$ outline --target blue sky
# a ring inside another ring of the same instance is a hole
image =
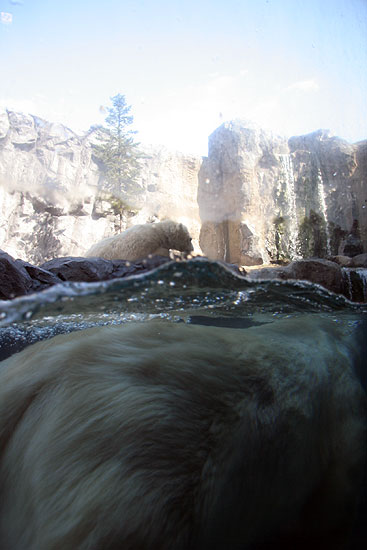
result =
[[[103,106],[109,105],[111,96],[122,92],[131,106],[138,140],[144,143],[160,143],[169,148],[206,155],[208,135],[225,120],[241,118],[250,120],[277,133],[289,136],[324,128],[352,142],[367,138],[367,0],[102,0],[58,0],[0,0],[0,49],[1,55],[0,106],[23,111],[65,124],[77,132],[104,121]]]

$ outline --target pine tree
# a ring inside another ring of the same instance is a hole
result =
[[[137,182],[141,167],[139,160],[143,155],[138,151],[139,143],[134,142],[134,135],[136,132],[127,128],[133,123],[133,117],[130,113],[132,107],[127,105],[125,98],[122,94],[118,94],[111,98],[112,103],[112,107],[107,109],[108,115],[105,120],[107,127],[102,126],[98,128],[97,140],[100,142],[94,145],[94,157],[100,165],[104,173],[104,177],[103,191],[112,195],[115,199],[127,201],[141,190]]]

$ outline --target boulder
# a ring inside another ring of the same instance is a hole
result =
[[[318,284],[335,293],[339,294],[343,293],[344,287],[344,281],[342,269],[333,262],[323,259],[309,259],[303,260],[294,261],[284,268],[284,270],[290,279],[305,280]]]
[[[363,253],[355,256],[352,258],[351,259],[351,267],[356,267],[356,268],[360,267],[367,268],[367,253]]]
[[[65,282],[97,282],[144,273],[172,260],[166,257],[155,256],[133,263],[122,260],[105,260],[101,258],[68,257],[55,259],[45,263],[40,267],[32,265],[19,259],[15,259],[5,252],[0,251],[0,300],[6,300],[43,290],[51,286]]]
[[[277,267],[265,268],[249,271],[247,275],[250,279],[258,280],[260,279],[305,280],[313,283],[318,284],[331,291],[338,294],[344,293],[345,289],[345,283],[343,273],[341,267],[334,262],[322,259],[309,259],[307,260],[300,260],[292,262],[285,267]]]
[[[328,256],[326,259],[328,260],[336,263],[342,267],[351,267],[352,265],[352,258],[351,258],[348,256],[341,255],[338,255],[334,256]]]
[[[96,282],[134,275],[148,271],[169,261],[169,258],[161,256],[156,256],[134,263],[124,260],[106,260],[102,258],[93,258],[71,257],[58,258],[44,263],[41,267],[55,275],[61,281],[86,282]]]
[[[39,267],[34,266],[21,260],[16,260],[6,253],[0,250],[0,300],[9,299],[33,292],[42,290],[61,281],[53,274]]]

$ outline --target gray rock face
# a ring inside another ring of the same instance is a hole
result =
[[[70,257],[58,258],[48,261],[39,267],[12,257],[0,249],[0,300],[8,300],[16,297],[41,291],[51,286],[65,282],[96,282],[131,276],[149,271],[172,260],[161,256],[153,256],[137,262],[130,262],[123,260],[107,260],[100,258],[88,258]]]
[[[359,267],[365,260],[366,254],[358,256],[358,267],[348,267],[342,266],[336,262],[323,259],[307,259],[294,261],[285,267],[277,267],[279,266],[259,268],[252,270],[247,273],[248,278],[254,280],[270,280],[274,279],[289,280],[305,280],[320,285],[329,290],[337,294],[342,294],[350,300],[357,302],[367,302],[367,269],[363,267]],[[343,258],[340,256],[335,259]]]
[[[245,265],[253,265],[270,262],[341,254],[348,256],[354,256],[367,250],[367,184],[366,180],[367,142],[352,145],[321,130],[305,136],[293,137],[289,141],[256,128],[248,128],[239,121],[222,124],[209,138],[209,156],[203,163],[199,176],[198,199],[202,224],[200,239],[201,248],[208,257]]]
[[[116,206],[100,193],[103,176],[93,158],[92,150],[93,132],[80,137],[64,126],[45,121],[33,116],[4,111],[0,113],[0,247],[12,256],[36,264],[61,256],[83,256],[92,244],[124,230],[132,225],[170,218],[187,226],[193,239],[194,250],[216,260],[239,265],[255,265],[316,257],[324,258],[337,256],[354,257],[367,252],[367,141],[352,145],[321,130],[308,135],[286,139],[236,121],[223,124],[209,137],[209,156],[204,159],[171,152],[162,147],[146,148],[139,188],[142,192],[132,198],[131,207],[118,212]]]
[[[170,217],[187,225],[198,247],[200,224],[196,195],[197,191],[197,175],[200,167],[201,159],[168,152],[148,150],[144,161],[140,186],[143,191],[124,212],[117,212],[115,205],[99,192],[104,179],[93,158],[92,147],[93,133],[79,136],[61,124],[54,124],[30,115],[5,111],[0,113],[0,247],[12,256],[37,264],[59,256],[83,256],[93,243],[122,231],[134,224]]]

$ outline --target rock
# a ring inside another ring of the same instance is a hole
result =
[[[101,258],[89,259],[78,257],[64,257],[54,259],[42,264],[42,268],[52,273],[62,281],[87,282],[95,282],[110,279],[113,273],[114,269],[112,262]]]
[[[321,259],[296,260],[284,268],[284,270],[289,276],[288,278],[300,280],[306,280],[318,284],[335,293],[339,294],[343,293],[344,287],[344,280],[341,268],[333,262]]]
[[[367,253],[363,253],[355,256],[351,259],[351,267],[362,267],[367,268]]]
[[[116,201],[100,191],[103,186],[103,175],[93,156],[93,130],[81,137],[65,126],[46,121],[35,116],[3,111],[0,115],[0,246],[13,256],[38,265],[51,259],[63,256],[82,256],[92,244],[122,231],[132,225],[149,221],[153,218],[161,219],[174,216],[176,221],[184,223],[189,229],[199,252],[198,244],[200,221],[196,197],[198,174],[202,158],[170,152],[162,148],[148,148],[144,154],[141,178],[136,187],[142,192],[131,198],[131,204]]]
[[[13,258],[2,251],[0,251],[0,298],[2,300],[16,297],[27,293],[32,286],[31,277],[23,270],[18,266],[16,266]]]
[[[148,271],[171,260],[169,258],[161,256],[155,256],[141,261],[132,263],[124,260],[106,260],[102,258],[92,258],[70,257],[58,258],[47,262],[42,265],[42,269],[46,270],[54,274],[60,281],[87,282],[92,282],[103,281],[121,277],[125,277]]]
[[[367,167],[367,141],[352,145],[336,137],[331,137],[327,131],[319,130],[305,136],[292,137],[288,140],[256,128],[250,128],[239,120],[222,124],[209,138],[209,156],[204,161],[199,174],[198,200],[202,222],[200,244],[204,254],[213,259],[220,259],[243,265],[258,265],[264,263],[294,260],[304,258],[335,256],[339,254],[353,256],[367,249],[367,202],[364,179]]]
[[[345,284],[342,269],[336,263],[322,259],[310,259],[306,260],[300,260],[292,262],[287,267],[278,267],[266,268],[249,271],[247,275],[250,279],[258,280],[260,279],[305,280],[313,283],[318,284],[331,291],[338,294],[344,293],[345,289]]]
[[[17,148],[24,151],[32,150],[35,146],[37,138],[37,132],[33,117],[21,113],[9,112],[9,121],[10,133],[9,137],[12,144]]]
[[[351,267],[352,265],[352,258],[348,257],[350,256],[337,255],[335,256],[328,256],[326,259],[328,260],[336,263],[342,267]]]
[[[343,245],[341,249],[341,250],[344,255],[347,255],[352,258],[352,257],[363,254],[363,246],[360,240],[355,237],[349,237]]]
[[[7,111],[0,109],[0,140],[1,140],[6,137],[7,134],[9,130],[10,125]]]
[[[143,223],[152,220],[172,219],[183,224],[187,227],[192,238],[195,253],[201,253],[199,238],[201,224],[197,199],[198,185],[198,176],[202,162],[202,158],[171,151],[162,146],[143,146],[144,156],[140,182],[143,192],[139,205],[141,209],[134,220],[134,224]]]
[[[162,147],[144,147],[141,178],[137,183],[137,194],[115,199],[101,192],[104,179],[93,154],[94,128],[81,137],[61,124],[55,124],[30,115],[4,111],[0,113],[0,246],[11,255],[38,265],[57,257],[81,257],[94,243],[136,224],[171,218],[187,226],[193,239],[195,253],[203,253],[211,259],[249,266],[315,257],[354,256],[367,251],[367,199],[365,193],[365,175],[367,171],[367,140],[352,145],[322,130],[288,139],[271,134],[240,121],[225,122],[209,137],[209,156],[204,159],[169,151]]]
[[[0,250],[0,299],[5,300],[46,289],[51,286],[65,282],[95,282],[130,276],[150,271],[163,264],[172,261],[169,257],[155,256],[134,263],[121,260],[105,260],[101,258],[64,257],[49,261],[38,267],[18,259],[16,260],[6,253]]]
[[[30,264],[21,260],[16,260],[6,253],[0,250],[0,299],[9,299],[33,292],[38,291],[58,283],[60,280],[52,274],[41,268],[33,266]]]
[[[200,245],[203,253],[211,259],[218,259],[241,265],[254,265],[269,261],[269,255],[266,249],[264,237],[267,226],[275,216],[273,205],[274,182],[279,171],[279,158],[288,152],[286,139],[266,134],[262,129],[249,129],[238,120],[221,125],[209,138],[209,157],[204,160],[199,176],[198,200],[202,225],[200,236]]]

